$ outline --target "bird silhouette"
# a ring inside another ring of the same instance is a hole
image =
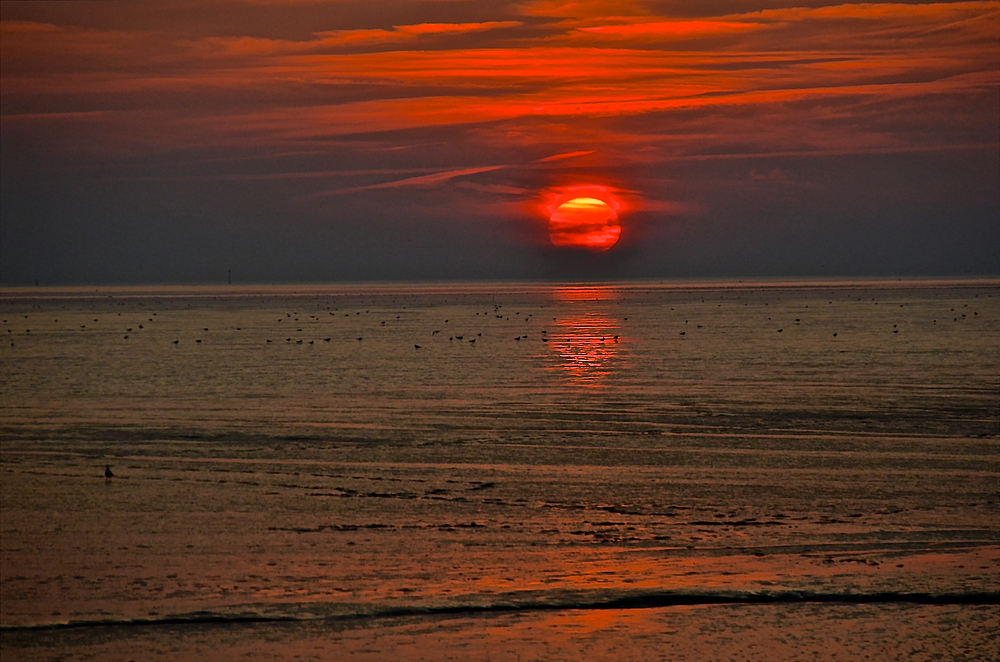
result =
[[[107,482],[111,482],[111,480],[114,476],[113,472],[111,470],[110,465],[106,465],[105,468],[104,474],[106,483]]]

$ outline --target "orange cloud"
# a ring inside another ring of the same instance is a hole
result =
[[[583,150],[579,151],[568,152],[545,157],[537,160],[537,163],[545,163],[560,160],[574,158],[593,154],[596,150]]]
[[[757,142],[781,136],[774,151],[786,151],[800,141],[822,149],[830,139],[862,149],[895,147],[900,138],[868,125],[867,134],[840,125],[807,135],[801,128],[810,118],[789,120],[791,104],[890,103],[934,95],[990,95],[1000,81],[996,63],[1000,57],[1000,1],[923,4],[851,4],[680,19],[652,12],[647,4],[570,0],[527,3],[519,7],[522,16],[544,16],[555,21],[518,20],[509,6],[494,19],[328,30],[321,25],[301,39],[281,37],[261,27],[257,34],[198,36],[154,22],[131,30],[79,26],[71,16],[57,25],[58,12],[0,22],[4,125],[19,131],[73,134],[66,143],[97,151],[152,152],[203,146],[273,145],[282,150],[325,144],[335,136],[504,122],[574,124],[572,136],[529,128],[520,140],[566,150],[540,162],[551,162],[600,151],[634,164],[654,156],[634,148],[655,145],[711,152],[716,142]],[[635,136],[582,125],[582,121],[696,110],[706,113],[753,107],[765,109],[774,120],[736,137],[717,126],[675,137],[666,128]],[[470,48],[472,42],[434,39],[456,35],[489,36],[490,47]],[[811,117],[838,120],[827,111],[813,108]],[[17,8],[18,16],[32,16],[31,6]],[[795,125],[794,135],[782,133],[783,127]],[[711,37],[710,49],[696,40]],[[368,52],[343,52],[360,45]]]
[[[426,23],[410,25],[393,26],[392,30],[374,29],[342,30],[316,33],[323,45],[353,45],[398,42],[428,35],[438,35],[480,32],[523,25],[521,21],[490,21],[488,22],[452,24],[448,23]]]
[[[767,27],[759,23],[710,20],[673,20],[642,23],[631,23],[582,27],[578,30],[586,34],[632,41],[643,40],[679,39],[732,34],[759,30]]]

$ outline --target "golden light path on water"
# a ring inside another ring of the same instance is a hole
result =
[[[563,372],[570,384],[588,387],[604,387],[609,376],[627,367],[627,359],[620,344],[621,320],[609,312],[609,304],[614,303],[616,293],[614,289],[606,286],[570,286],[554,288],[553,297],[557,303],[572,305],[573,315],[556,319],[556,332],[549,335],[548,344],[558,361],[557,369]]]

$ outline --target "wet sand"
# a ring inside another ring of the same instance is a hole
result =
[[[380,659],[726,659],[773,660],[830,659],[995,659],[1000,580],[1000,552],[974,524],[994,506],[939,524],[933,535],[913,534],[912,513],[869,510],[844,520],[792,508],[778,517],[692,505],[650,510],[557,500],[558,486],[580,468],[358,463],[231,461],[218,457],[194,460],[146,456],[119,460],[116,478],[106,484],[92,460],[67,453],[15,452],[8,447],[3,455],[3,659],[47,660]],[[520,482],[553,483],[532,502],[506,502]],[[618,474],[604,467],[601,482],[616,474],[616,491],[635,489],[645,478],[635,467]],[[746,604],[696,604],[730,598]]]

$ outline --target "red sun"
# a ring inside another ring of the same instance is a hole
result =
[[[549,213],[549,235],[551,243],[556,246],[584,249],[597,252],[606,251],[618,242],[621,232],[621,225],[617,213],[621,206],[606,186],[578,186],[567,188],[555,195],[546,209]]]

